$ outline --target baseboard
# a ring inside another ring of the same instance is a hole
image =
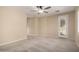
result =
[[[24,39],[20,39],[16,40],[4,43],[0,44],[0,46],[2,46],[10,44],[23,40],[26,40]],[[27,39],[27,38],[26,37],[26,39]]]

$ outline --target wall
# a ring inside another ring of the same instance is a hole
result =
[[[45,17],[40,18],[40,35],[43,36],[47,36],[55,38],[57,38],[57,33],[58,33],[57,29],[58,31],[58,26],[57,15],[53,16]]]
[[[56,37],[57,35],[57,25],[58,27],[57,22],[57,16],[52,16],[54,17],[50,16],[51,17],[44,17],[36,18],[38,17],[32,18],[27,19],[29,20],[29,27],[30,33],[31,35],[44,36],[48,36],[53,37],[51,36]]]
[[[20,40],[26,38],[27,38],[26,31],[26,15],[16,7],[0,7],[0,44],[3,44],[11,42]]]
[[[39,25],[40,21],[39,23],[39,18],[27,18],[27,20],[29,32],[28,34],[33,35],[31,34],[35,35],[38,35],[39,33]]]
[[[75,17],[76,15],[75,19],[76,17],[75,24],[75,33],[76,31],[75,36],[75,40],[78,47],[79,47],[79,36],[78,27],[79,25],[78,24],[79,16],[79,12],[78,14],[79,10],[79,6],[76,10],[76,12]]]
[[[56,15],[52,15],[54,16],[41,17],[39,17],[29,18],[29,24],[30,34],[35,35],[33,34],[41,36],[46,36],[56,38],[58,38],[58,15]],[[75,11],[70,12],[61,14],[59,14],[59,15],[63,15],[68,14],[69,16],[69,38],[74,40],[75,30]]]

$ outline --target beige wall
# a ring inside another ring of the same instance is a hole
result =
[[[31,18],[33,19],[29,18],[27,20],[29,31],[29,33],[34,35],[37,34],[35,35],[39,34],[39,30],[38,32],[39,28],[39,19],[37,18]]]
[[[79,14],[78,16],[79,6],[76,10],[76,12],[75,17],[76,15],[75,19],[76,17],[75,24],[75,33],[76,31],[75,36],[75,40],[78,47],[79,47],[79,37],[78,26],[78,22],[79,18],[78,20]]]
[[[0,7],[0,44],[5,44],[5,43],[14,41],[26,38],[26,15],[16,7]]]
[[[47,17],[44,17],[40,18],[40,35],[43,36],[49,36],[55,38],[57,37],[58,30],[57,32],[58,28],[58,25],[57,16],[51,16]]]
[[[35,33],[35,35],[44,36],[49,36],[54,38],[58,38],[58,18],[57,20],[58,15],[52,15],[54,16],[43,17],[39,17],[29,18],[29,22],[30,34],[34,35]],[[69,38],[74,40],[75,30],[75,12],[73,10],[72,12],[64,13],[59,15],[63,15],[68,14],[69,16]]]
[[[57,30],[58,26],[57,28],[58,24],[57,26],[58,21],[57,20],[57,16],[52,16],[48,17],[44,17],[36,18],[38,17],[32,18],[27,19],[29,20],[29,26],[30,34],[32,35],[45,36],[57,37]]]

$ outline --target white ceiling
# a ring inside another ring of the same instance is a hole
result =
[[[28,17],[35,17],[46,16],[58,14],[68,12],[76,10],[75,9],[75,7],[71,6],[50,6],[53,7],[47,10],[49,12],[47,13],[38,14],[37,12],[33,11],[35,7],[36,6],[25,6],[20,8],[25,12]],[[59,10],[59,12],[56,12],[56,10]]]

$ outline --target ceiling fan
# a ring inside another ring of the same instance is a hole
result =
[[[39,14],[44,13],[48,13],[48,11],[46,11],[52,7],[50,6],[35,6],[37,7],[33,10]]]

